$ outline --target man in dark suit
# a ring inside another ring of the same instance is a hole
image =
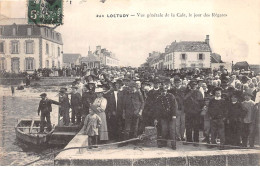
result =
[[[40,96],[42,99],[39,104],[38,110],[38,114],[39,116],[41,111],[40,121],[41,119],[40,124],[40,131],[41,133],[44,132],[45,122],[45,117],[47,121],[47,130],[49,131],[53,130],[52,129],[50,117],[50,112],[52,112],[52,108],[51,104],[61,105],[60,104],[60,103],[53,100],[47,99],[47,95],[46,93],[42,93]]]
[[[113,85],[113,89],[112,89],[107,93],[103,96],[107,99],[107,106],[106,110],[108,126],[109,138],[112,140],[119,140],[121,131],[122,129],[122,121],[123,107],[124,95],[124,91],[119,89],[123,86],[121,85],[123,85],[121,80],[117,80]]]
[[[81,105],[82,107],[81,99],[82,99],[80,94],[77,92],[78,88],[78,87],[73,86],[72,88],[71,99],[71,100],[72,118],[71,116],[72,120],[72,122],[75,126],[75,119],[76,117],[77,121],[76,123],[79,124],[81,123]]]
[[[156,126],[158,123],[158,133],[157,131],[158,138],[162,139],[163,140],[158,140],[157,143],[159,148],[168,146],[167,145],[167,140],[165,139],[171,139],[171,143],[172,149],[176,150],[176,121],[177,103],[176,99],[173,94],[169,93],[168,91],[168,87],[167,83],[169,82],[164,81],[162,84],[162,89],[160,94],[156,99],[156,112],[154,118],[154,122]]]
[[[154,88],[147,93],[147,97],[144,108],[143,115],[144,127],[149,126],[153,126],[154,124],[154,122],[153,117],[155,112],[156,106],[155,102],[157,97],[160,95],[159,84],[160,86],[159,80],[155,80],[151,81],[153,84]]]

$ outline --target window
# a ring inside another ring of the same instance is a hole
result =
[[[169,58],[169,60],[172,60],[172,55],[170,55]]]
[[[16,28],[13,28],[13,36],[17,35],[16,34]]]
[[[18,42],[12,42],[12,49],[11,47],[12,51],[12,54],[18,54]]]
[[[199,63],[198,66],[201,68],[203,68],[203,63]]]
[[[4,42],[0,42],[0,53],[4,53]]]
[[[49,46],[50,45],[46,44],[46,54],[49,54]]]
[[[203,55],[204,54],[200,53],[198,58],[199,60],[203,60]]]
[[[53,59],[52,64],[52,69],[55,65],[55,63]]]
[[[31,28],[27,28],[27,34],[28,36],[32,35],[32,29]]]
[[[49,60],[46,60],[46,68],[49,68]]]
[[[33,67],[34,63],[34,59],[32,58],[27,58],[25,59],[26,65],[25,63],[26,67],[26,70],[34,70],[34,65]]]
[[[60,56],[60,47],[58,47],[58,56]]]
[[[51,56],[55,56],[54,46],[55,45],[51,44]]]
[[[186,60],[186,54],[181,54],[181,56],[182,60]]]
[[[49,29],[45,28],[45,36],[48,37],[48,30]]]
[[[5,58],[0,58],[0,70],[5,70],[6,69],[5,64]]]
[[[4,28],[0,27],[0,35],[4,34],[3,33],[3,29]]]
[[[33,42],[26,42],[26,54],[33,54]]]
[[[56,36],[58,41],[60,40],[59,34],[57,32]]]
[[[60,61],[58,61],[58,68],[60,68]]]

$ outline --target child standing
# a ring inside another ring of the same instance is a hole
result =
[[[225,100],[221,98],[221,94],[222,88],[218,87],[217,87],[213,90],[214,96],[214,98],[210,100],[208,107],[208,113],[210,118],[211,130],[211,142],[212,144],[216,144],[216,137],[219,136],[220,140],[220,145],[219,149],[224,149],[225,137],[225,129],[224,122],[226,115],[226,104]]]
[[[246,92],[244,94],[245,101],[242,102],[243,109],[246,111],[246,114],[243,120],[242,127],[242,145],[243,147],[247,147],[248,139],[250,147],[254,147],[255,128],[256,122],[256,107],[254,101],[251,100],[253,94]]]
[[[83,128],[84,134],[88,135],[88,141],[89,147],[90,149],[94,146],[91,145],[97,145],[98,133],[98,129],[101,125],[101,119],[98,115],[93,112],[95,111],[90,110],[90,114],[87,115],[85,119]]]

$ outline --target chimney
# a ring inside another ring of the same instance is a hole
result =
[[[96,50],[99,51],[101,50],[101,46],[99,45],[100,46],[96,46]]]
[[[206,35],[205,43],[206,42],[209,46],[209,35]]]

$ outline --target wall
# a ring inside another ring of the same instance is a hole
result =
[[[52,68],[52,62],[53,60],[55,62],[54,67],[55,65],[58,69],[58,61],[60,61],[60,67],[62,67],[63,63],[63,57],[61,51],[63,51],[63,45],[58,44],[54,42],[44,39],[42,39],[42,64],[43,68],[45,68],[47,67],[46,62],[46,60],[49,60],[49,68]],[[47,55],[46,50],[46,44],[50,45],[49,46],[49,52]],[[60,56],[58,56],[58,47],[60,47]]]
[[[197,68],[198,66],[199,68],[198,64],[200,63],[203,63],[203,68],[210,68],[211,65],[210,52],[174,52],[174,69],[180,69],[182,63],[186,63],[186,67],[191,67],[191,64],[195,63]],[[198,60],[198,54],[200,53],[204,54],[204,59],[202,60]],[[186,60],[182,60],[181,58],[181,54],[182,54],[185,53],[186,55]]]
[[[106,56],[106,65],[109,66],[119,66],[119,61],[113,58],[109,57]]]
[[[174,69],[174,57],[173,53],[169,53],[165,55],[164,60],[164,64],[163,62],[164,68],[172,70],[170,69]]]
[[[6,60],[6,67],[7,65],[6,71],[11,72],[11,59],[16,57],[20,59],[19,60],[20,66],[19,65],[20,71],[25,71],[25,58],[32,57],[34,58],[34,69],[38,69],[39,67],[39,38],[26,38],[20,39],[22,38],[6,39],[2,39],[0,40],[5,42],[4,49],[4,54],[0,54],[0,56],[5,58]],[[26,54],[26,46],[25,44],[27,40],[33,41],[33,53],[31,54]],[[17,41],[19,42],[18,49],[18,54],[12,54],[11,51],[11,41]],[[28,71],[29,73],[34,71]]]

